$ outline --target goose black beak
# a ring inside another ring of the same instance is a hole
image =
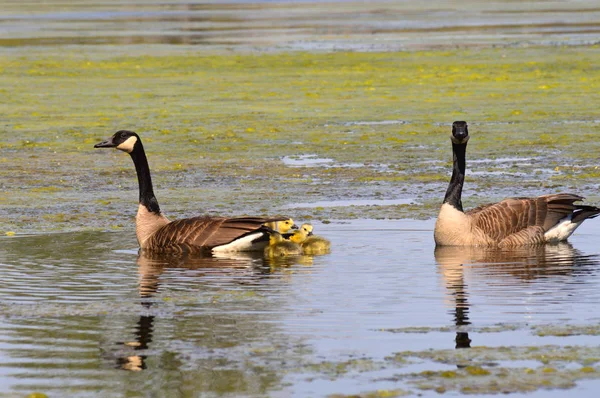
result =
[[[299,227],[295,224],[294,223],[291,227],[291,229],[299,229]]]
[[[466,144],[469,139],[468,127],[466,121],[455,121],[452,126],[452,132],[451,139],[454,144]]]
[[[312,236],[313,234],[312,230],[311,232],[308,233],[308,236]]]
[[[113,148],[117,146],[117,144],[113,143],[113,141],[111,137],[110,139],[106,140],[94,145],[94,148]]]

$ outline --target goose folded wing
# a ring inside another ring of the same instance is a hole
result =
[[[584,198],[577,195],[563,193],[530,198],[509,198],[497,203],[478,207],[467,212],[472,218],[474,226],[482,231],[491,238],[499,242],[512,235],[531,227],[540,227],[529,231],[546,232],[554,226],[562,219],[572,214],[576,207],[573,203]]]
[[[158,246],[179,245],[183,245],[196,247],[211,248],[229,243],[247,234],[263,228],[263,224],[273,221],[280,221],[286,218],[269,219],[258,217],[241,217],[235,218],[213,217],[194,217],[174,221],[166,225],[153,235],[153,243]]]

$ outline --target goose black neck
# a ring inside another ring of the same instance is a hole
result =
[[[137,174],[139,186],[139,202],[147,208],[149,212],[160,213],[159,205],[153,191],[153,187],[147,158],[143,146],[139,140],[135,145],[133,150],[130,154],[135,166]]]
[[[450,182],[444,199],[444,203],[447,203],[454,207],[458,210],[462,212],[463,210],[461,198],[465,175],[465,166],[466,144],[458,144],[452,143],[453,151],[453,170]]]

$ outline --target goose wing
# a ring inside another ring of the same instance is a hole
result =
[[[579,207],[573,204],[584,197],[567,193],[560,193],[532,198],[510,198],[494,204],[489,204],[472,209],[466,213],[473,219],[473,225],[496,242],[500,242],[514,235],[509,241],[517,239],[521,243],[540,243],[544,240],[537,241],[542,238],[544,233],[556,225],[562,219],[572,214]]]
[[[175,246],[191,247],[207,249],[227,244],[263,228],[267,231],[262,225],[268,222],[285,220],[287,218],[268,219],[260,217],[242,217],[232,218],[202,216],[185,219],[176,220],[164,226],[151,236],[148,248],[151,250],[155,248],[163,248]]]

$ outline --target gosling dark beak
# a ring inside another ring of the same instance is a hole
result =
[[[299,227],[295,224],[293,224],[291,228],[292,229],[299,229]]]
[[[112,148],[117,146],[114,142],[113,144],[112,138],[94,145],[94,148]]]
[[[308,233],[308,236],[312,236],[313,234],[312,230],[311,232]]]

